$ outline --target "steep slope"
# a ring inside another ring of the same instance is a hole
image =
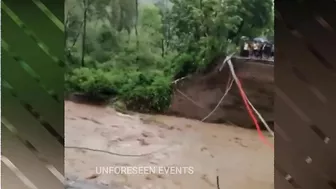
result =
[[[189,118],[201,120],[213,110],[222,97],[227,87],[230,74],[228,66],[224,66],[221,72],[218,69],[222,61],[218,61],[217,66],[210,71],[204,74],[197,74],[187,79],[178,82],[175,86],[175,91],[170,109],[167,113]],[[251,102],[255,107],[267,121],[273,121],[273,111],[274,97],[273,93],[274,89],[274,65],[265,63],[261,61],[251,60],[236,59],[232,60],[237,74],[241,81],[244,89]],[[243,127],[252,127],[253,123],[249,117],[235,84],[233,84],[231,90],[217,109],[206,121],[220,123],[230,122]],[[190,99],[186,98],[187,95]]]

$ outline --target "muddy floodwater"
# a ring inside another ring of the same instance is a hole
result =
[[[65,102],[65,123],[66,151],[65,166],[66,174],[76,177],[81,180],[89,180],[103,185],[107,185],[112,189],[120,189],[124,188],[133,189],[205,189],[216,188],[216,176],[219,175],[219,184],[221,189],[274,189],[273,150],[261,142],[256,131],[223,124],[210,124],[188,119],[156,115],[147,115],[137,114],[127,115],[117,112],[111,108],[98,107],[70,102]],[[187,172],[183,174],[171,172],[173,174],[161,174],[157,172],[150,174],[96,174],[99,167],[122,167],[143,167],[192,167],[192,174]],[[96,189],[91,187],[81,187],[85,189]]]

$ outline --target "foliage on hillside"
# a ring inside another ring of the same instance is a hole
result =
[[[66,89],[70,92],[80,92],[95,97],[106,99],[114,97],[124,102],[128,108],[140,111],[151,111],[160,112],[165,110],[170,104],[172,80],[204,69],[216,57],[231,51],[235,51],[241,37],[246,36],[273,35],[273,0],[170,0],[157,0],[152,2],[133,0],[68,0],[66,6],[66,31],[67,45],[66,50],[67,60]]]

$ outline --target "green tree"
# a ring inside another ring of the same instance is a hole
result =
[[[67,58],[66,89],[70,92],[79,92],[102,99],[117,98],[125,103],[128,108],[141,111],[162,111],[169,106],[171,94],[171,83],[173,79],[204,70],[218,57],[235,50],[242,36],[255,37],[261,35],[270,37],[274,35],[273,6],[273,0],[138,0],[68,0],[66,4],[66,18]]]

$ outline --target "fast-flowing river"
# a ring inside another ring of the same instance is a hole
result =
[[[113,108],[101,107],[65,102],[65,119],[66,153],[65,165],[66,175],[76,176],[80,180],[88,180],[104,185],[110,185],[110,188],[117,189],[125,188],[136,189],[205,189],[216,188],[216,176],[219,175],[219,184],[221,189],[274,189],[273,150],[261,142],[255,130],[249,130],[229,125],[204,123],[188,119],[157,115],[147,115],[139,114],[127,115],[116,112]],[[150,174],[143,172],[139,174],[117,174],[117,168],[113,173],[97,174],[102,167],[133,167],[141,172],[140,168],[153,167],[156,171],[165,166],[170,174],[155,171]],[[174,168],[190,167],[193,172],[177,172]],[[85,185],[80,189],[96,189]]]

